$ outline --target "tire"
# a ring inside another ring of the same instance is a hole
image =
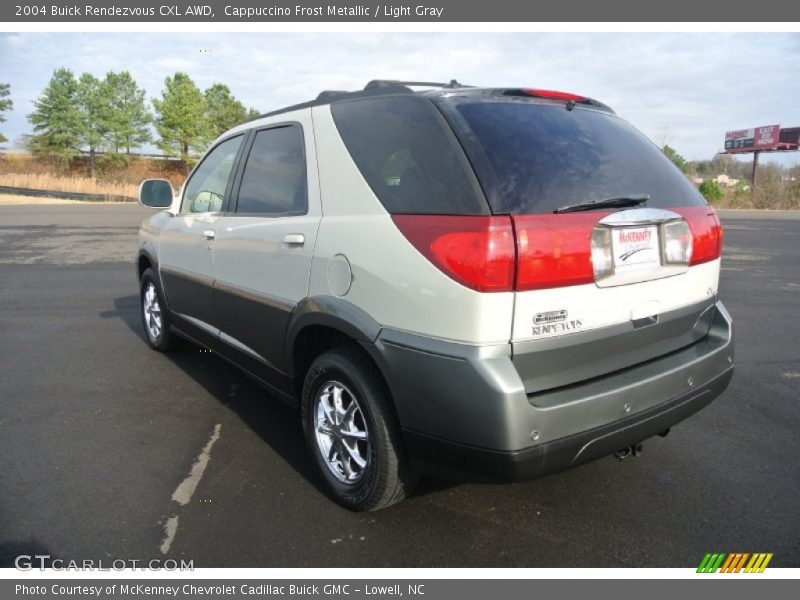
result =
[[[162,352],[167,352],[171,347],[174,341],[174,335],[171,330],[171,320],[169,311],[164,300],[164,295],[157,277],[152,268],[148,268],[143,273],[140,286],[140,314],[147,344],[153,349]]]
[[[409,467],[403,450],[399,427],[388,392],[381,377],[356,348],[347,347],[325,352],[313,362],[305,377],[301,401],[301,410],[303,427],[310,452],[335,499],[346,508],[356,511],[372,511],[385,508],[402,500],[410,493],[417,479]]]

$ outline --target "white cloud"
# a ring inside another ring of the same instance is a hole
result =
[[[21,48],[24,44],[24,38],[19,34],[12,34],[7,36],[6,36],[4,40],[7,45],[11,48]]]
[[[163,59],[158,59],[153,62],[153,66],[154,66],[168,73],[171,71],[180,71],[192,69],[195,65],[195,63],[186,59],[180,58],[161,58]]]

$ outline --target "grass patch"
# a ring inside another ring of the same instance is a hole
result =
[[[70,204],[79,204],[84,205],[93,204],[123,204],[121,203],[93,202],[88,202],[48,197],[34,197],[6,194],[0,194],[0,205],[47,205]]]
[[[78,193],[99,194],[114,196],[124,196],[136,198],[138,194],[138,186],[119,182],[110,182],[82,177],[64,177],[51,174],[0,173],[0,186],[6,186],[24,188]]]
[[[187,167],[179,161],[157,159],[124,155],[114,155],[114,160],[106,160],[110,156],[99,156],[98,161],[98,172],[95,178],[89,177],[89,169],[86,157],[78,157],[66,164],[47,160],[30,154],[9,152],[0,155],[0,186],[4,186],[75,193],[100,194],[110,196],[137,197],[139,184],[146,179],[157,178],[169,180],[175,189],[181,186],[187,174]]]

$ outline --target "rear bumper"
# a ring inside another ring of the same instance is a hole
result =
[[[679,396],[636,415],[596,428],[518,451],[497,451],[459,444],[414,432],[406,432],[405,439],[410,456],[426,472],[442,476],[481,481],[513,482],[531,479],[570,468],[608,455],[664,432],[706,406],[726,389],[733,373],[732,366],[698,389]]]
[[[718,301],[708,335],[689,346],[629,368],[576,384],[528,395],[506,346],[476,347],[426,340],[398,332],[382,331],[372,350],[386,377],[394,399],[410,458],[422,470],[439,475],[478,480],[513,481],[528,479],[572,467],[609,454],[667,430],[709,404],[725,390],[733,374],[733,339],[731,317]]]

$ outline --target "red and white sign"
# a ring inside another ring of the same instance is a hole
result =
[[[725,150],[739,150],[748,151],[757,150],[775,147],[779,143],[780,125],[768,125],[749,129],[732,131],[726,132],[725,139]]]
[[[726,132],[725,137],[726,141],[730,140],[739,139],[745,139],[754,137],[754,129],[747,129],[743,130],[738,130]]]
[[[779,140],[780,125],[771,125],[756,128],[755,132],[754,145],[755,148],[761,148],[772,147],[778,144]]]

